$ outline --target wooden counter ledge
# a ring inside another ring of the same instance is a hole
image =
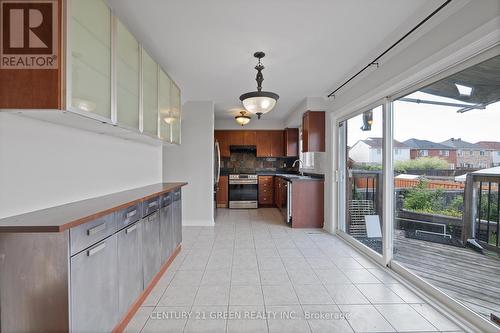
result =
[[[5,218],[0,220],[0,233],[45,232],[60,232],[87,222],[159,195],[176,190],[188,184],[184,182],[178,182],[176,183],[160,183],[124,191],[102,196],[70,203],[54,207]]]

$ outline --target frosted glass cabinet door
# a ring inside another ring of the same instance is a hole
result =
[[[73,0],[69,2],[70,8],[70,29],[71,67],[71,109],[78,112],[89,112],[111,120],[111,12],[103,0]]]
[[[117,19],[117,31],[116,35],[117,41],[116,52],[117,88],[117,120],[119,125],[124,125],[135,129],[139,129],[139,43],[121,22]]]
[[[142,50],[143,78],[143,132],[155,137],[159,136],[158,135],[158,65],[144,49]]]
[[[171,82],[170,78],[167,76],[163,70],[160,70],[159,77],[159,101],[160,133],[160,137],[163,141],[168,142],[172,142],[171,135],[171,125],[174,120],[174,117],[171,110],[170,90]]]
[[[173,120],[171,124],[171,138],[172,143],[180,144],[181,132],[181,107],[180,94],[180,90],[176,84],[171,80],[170,94],[171,104],[171,108],[173,116]]]

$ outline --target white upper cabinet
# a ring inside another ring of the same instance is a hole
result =
[[[160,137],[163,141],[168,142],[172,142],[171,131],[171,124],[173,123],[174,119],[173,113],[171,111],[171,102],[170,93],[171,81],[167,74],[163,70],[159,70],[159,87],[158,91],[159,97],[159,113],[160,133]]]
[[[151,136],[158,137],[158,65],[150,55],[143,49],[142,52],[142,65],[143,75],[142,73],[143,83],[143,132]]]
[[[68,0],[68,35],[67,54],[68,64],[66,82],[67,109],[84,115],[102,122],[114,124],[116,129],[107,131],[96,125],[96,131],[114,133],[118,136],[127,138],[136,137],[140,141],[159,139],[165,142],[180,144],[181,125],[180,89],[160,67],[153,57],[142,47],[140,43],[120,20],[114,16],[105,0]],[[90,128],[86,121],[84,128]],[[132,130],[137,134],[130,135]],[[149,138],[141,135],[146,134]]]
[[[116,62],[117,80],[116,84],[117,100],[116,109],[117,107],[117,121],[119,125],[139,130],[139,83],[140,79],[139,64],[139,43],[134,37],[120,21],[116,19]]]
[[[69,4],[70,12],[69,26],[70,31],[71,65],[71,81],[69,82],[71,91],[71,105],[71,110],[86,113],[92,113],[107,119],[111,120],[111,12],[105,3],[100,0],[71,0]]]
[[[171,123],[171,142],[173,143],[180,144],[181,134],[181,111],[180,90],[175,82],[171,81],[170,92],[171,109],[173,120]]]

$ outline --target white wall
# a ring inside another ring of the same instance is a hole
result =
[[[188,101],[182,106],[181,146],[164,146],[163,151],[163,178],[164,182],[175,181],[185,181],[189,184],[183,188],[183,203],[182,207],[183,217],[183,225],[202,225],[209,226],[214,224],[213,217],[213,159],[214,103],[209,101]]]
[[[267,118],[264,114],[260,120],[255,116],[251,115],[252,118],[248,125],[242,126],[237,124],[234,119],[223,118],[221,119],[215,119],[215,129],[220,130],[245,130],[260,129],[264,130],[281,129],[285,128],[283,120],[277,119]]]
[[[161,182],[161,147],[153,146],[121,139],[11,114],[0,113],[0,218],[19,214],[84,199],[151,184]]]

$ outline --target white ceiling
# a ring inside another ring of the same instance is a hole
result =
[[[243,93],[255,90],[256,86],[253,53],[257,51],[265,51],[263,90],[273,91],[280,95],[278,106],[265,117],[282,119],[307,96],[324,96],[349,75],[370,61],[439,5],[441,1],[427,0],[259,0],[107,0],[115,11],[126,23],[181,87],[184,100],[213,100],[216,104],[216,118],[232,117],[241,107],[239,96]]]

